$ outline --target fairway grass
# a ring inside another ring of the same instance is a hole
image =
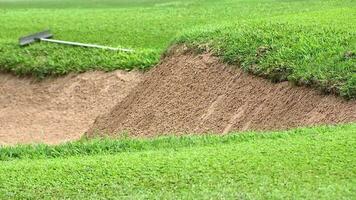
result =
[[[356,97],[356,60],[355,56],[356,32],[355,1],[345,0],[316,1],[224,0],[218,2],[210,0],[183,0],[179,1],[163,0],[142,0],[128,1],[124,0],[86,1],[81,0],[69,1],[36,0],[32,1],[16,1],[0,0],[0,30],[5,30],[0,33],[0,70],[22,75],[32,75],[41,78],[53,75],[62,75],[72,72],[82,72],[90,70],[102,70],[109,71],[117,69],[131,70],[136,69],[146,69],[158,63],[162,54],[171,46],[179,43],[203,50],[209,49],[226,62],[235,64],[252,73],[278,81],[289,80],[299,85],[310,85],[328,93],[335,93],[350,99]],[[135,49],[134,53],[115,52],[95,49],[87,49],[42,43],[35,44],[25,48],[20,48],[17,43],[18,37],[40,31],[49,27],[57,39],[98,44]]]
[[[124,198],[133,199],[158,198],[209,199],[213,198],[236,199],[292,199],[353,199],[356,194],[355,186],[356,176],[355,165],[356,161],[355,149],[356,143],[355,132],[356,124],[307,128],[302,128],[280,132],[232,134],[221,136],[214,135],[173,137],[173,136],[148,139],[132,139],[124,137],[116,140],[83,140],[58,146],[29,146],[5,147],[0,149],[0,199],[19,198],[70,198],[74,199],[83,198]]]

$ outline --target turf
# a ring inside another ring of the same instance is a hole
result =
[[[276,81],[289,80],[297,84],[310,85],[327,92],[339,94],[347,98],[356,98],[356,50],[355,1],[349,0],[308,1],[293,0],[223,0],[218,2],[210,0],[183,0],[179,1],[165,0],[136,0],[132,1],[122,0],[86,1],[82,0],[68,1],[38,0],[30,1],[22,0],[18,1],[0,0],[0,30],[5,30],[0,33],[0,70],[22,75],[32,75],[42,78],[51,75],[61,75],[71,72],[82,72],[96,69],[108,71],[118,69],[132,70],[136,68],[145,69],[154,66],[168,47],[177,43],[185,43],[195,48],[212,50],[227,62],[236,64],[253,73],[270,78]],[[136,49],[134,53],[113,52],[102,50],[77,48],[43,43],[21,48],[17,44],[18,37],[45,29],[51,28],[57,39],[124,47]]]
[[[356,31],[349,31],[350,27],[355,28],[354,21],[344,19],[351,19],[356,16],[353,14],[355,10],[350,8],[344,8],[312,13],[292,15],[284,15],[282,20],[280,17],[272,18],[277,20],[265,20],[251,21],[209,28],[199,28],[186,33],[175,41],[178,43],[190,45],[190,48],[197,49],[201,51],[210,50],[227,62],[239,66],[248,71],[254,74],[268,78],[275,82],[285,81],[288,80],[298,85],[304,85],[316,87],[327,93],[339,94],[345,97],[352,98],[356,96]],[[299,23],[303,20],[303,24]],[[337,25],[333,24],[337,21]]]
[[[1,154],[0,169],[0,199],[23,198],[27,199],[50,198],[92,199],[101,198],[116,198],[139,199],[154,198],[209,199],[213,198],[236,199],[353,199],[356,194],[355,148],[356,144],[355,132],[356,124],[298,129],[283,132],[234,134],[223,136],[209,135],[201,136],[163,137],[151,139],[132,139],[81,141],[70,144],[46,148],[35,146],[4,148],[0,149]]]

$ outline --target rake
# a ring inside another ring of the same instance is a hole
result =
[[[133,52],[133,50],[131,49],[117,48],[99,45],[94,44],[90,44],[75,42],[66,41],[50,39],[53,38],[53,34],[49,31],[51,30],[44,30],[46,31],[36,33],[34,34],[19,38],[19,42],[20,46],[24,46],[37,42],[47,42],[60,44],[67,45],[84,47],[95,48],[105,49],[114,51]]]

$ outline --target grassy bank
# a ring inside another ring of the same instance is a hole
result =
[[[167,137],[152,139],[131,139],[84,141],[53,147],[25,147],[1,148],[0,175],[0,199],[16,198],[116,198],[120,197],[129,199],[156,198],[180,198],[189,199],[193,198],[206,199],[210,198],[283,199],[287,198],[334,199],[351,198],[356,195],[354,186],[356,178],[355,165],[355,124],[348,125],[298,129],[284,132],[237,134],[222,136],[201,136]]]
[[[212,51],[226,62],[240,66],[244,69],[254,74],[268,78],[276,82],[289,80],[298,85],[306,85],[315,87],[328,93],[339,94],[348,98],[352,98],[356,96],[356,28],[353,24],[353,20],[343,21],[354,17],[352,8],[345,9],[336,9],[325,12],[321,12],[293,15],[285,15],[285,19],[275,18],[279,20],[263,20],[248,22],[237,23],[234,25],[212,26],[208,29],[204,28],[200,28],[186,33],[175,41],[178,43],[187,44],[192,47],[190,48],[203,50],[208,49]]]
[[[82,72],[96,69],[109,71],[119,69],[149,68],[158,62],[162,53],[173,43],[186,43],[199,48],[208,47],[227,62],[241,65],[246,71],[273,79],[274,81],[289,80],[299,84],[311,85],[324,91],[339,94],[348,98],[356,97],[355,24],[355,2],[347,0],[315,1],[234,0],[212,1],[189,0],[184,1],[156,0],[116,1],[110,0],[100,1],[51,1],[47,0],[23,1],[14,1],[0,0],[0,29],[4,31],[0,35],[0,70],[12,72],[16,74],[28,74],[44,78],[49,75],[61,75],[70,72]],[[35,44],[26,48],[20,48],[17,44],[17,38],[46,28],[51,28],[57,39],[101,44],[105,45],[132,48],[137,50],[133,53],[114,52],[92,49],[75,48],[52,44]]]

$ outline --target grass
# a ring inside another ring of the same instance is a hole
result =
[[[275,81],[289,80],[297,84],[310,85],[326,92],[338,94],[347,98],[356,98],[356,45],[356,30],[355,1],[347,0],[310,1],[292,0],[223,0],[218,2],[210,0],[183,0],[179,1],[167,0],[122,0],[86,1],[82,0],[68,1],[38,0],[30,1],[22,0],[16,1],[0,0],[0,29],[4,31],[0,35],[0,70],[22,75],[32,75],[42,78],[53,75],[62,75],[71,72],[83,72],[89,70],[142,69],[146,69],[158,63],[163,52],[173,44],[184,43],[194,48],[204,49],[208,48],[223,58],[226,62],[236,64],[255,74],[270,78]],[[50,27],[58,39],[124,47],[136,49],[135,53],[112,52],[103,50],[77,48],[51,44],[37,44],[21,49],[17,44],[18,37]]]
[[[323,19],[329,22],[353,18],[353,9],[338,9],[330,11],[313,14],[307,14],[307,18],[311,20],[310,22],[305,21],[303,25],[297,22],[306,17],[303,13],[293,16],[285,16],[287,19],[274,21],[268,20],[262,20],[250,22],[237,23],[234,25],[198,29],[187,33],[176,40],[177,43],[188,44],[192,48],[202,50],[211,50],[218,56],[228,63],[240,66],[245,70],[254,74],[268,78],[275,82],[286,81],[288,80],[298,85],[304,85],[316,87],[327,93],[339,94],[348,98],[356,97],[356,31],[350,31],[348,27],[353,27],[352,22],[348,21],[338,26],[320,23]],[[321,15],[327,13],[327,17]],[[312,15],[314,19],[310,19]]]
[[[0,0],[0,70],[20,75],[31,75],[41,78],[91,70],[146,69],[158,63],[162,54],[172,45],[183,44],[200,51],[211,51],[228,63],[236,65],[251,73],[268,78],[276,82],[287,80],[299,85],[307,85],[348,98],[356,98],[356,2],[352,0],[186,0],[177,1],[169,0],[61,0]],[[232,134],[221,136],[212,135],[175,137],[171,136],[147,139],[134,139],[130,138],[82,140],[57,146],[39,145],[21,145],[13,147],[0,147],[0,199],[114,199],[118,198],[135,199],[160,198],[171,199],[352,199],[356,196],[355,136],[356,124],[303,128],[279,132]],[[101,44],[135,49],[135,53],[128,53],[71,47],[52,44],[38,43],[21,49],[17,44],[18,37],[43,30],[50,27],[57,39]]]
[[[93,199],[115,198],[138,199],[154,198],[207,199],[215,198],[234,199],[349,199],[355,198],[356,192],[355,186],[356,176],[355,166],[356,160],[355,150],[356,142],[355,134],[356,124],[305,128],[281,132],[234,134],[223,136],[206,135],[202,136],[164,137],[149,139],[131,139],[82,141],[56,146],[29,146],[7,147],[0,149],[0,199],[23,198],[27,199],[50,198]]]

